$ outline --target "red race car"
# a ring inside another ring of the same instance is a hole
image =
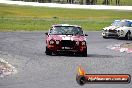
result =
[[[45,50],[46,55],[59,54],[65,53],[68,54],[77,54],[83,56],[87,56],[87,47],[86,38],[87,34],[83,34],[83,30],[82,30],[81,26],[75,25],[63,24],[60,24],[56,25],[52,25],[52,27],[48,30],[50,31],[45,33],[47,38],[46,39],[46,52]]]

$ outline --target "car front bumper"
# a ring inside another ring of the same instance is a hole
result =
[[[67,47],[53,46],[48,46],[48,48],[50,51],[54,53],[59,53],[57,52],[62,53],[71,53],[69,52],[74,53],[81,53],[85,51],[87,51],[87,46],[81,46],[71,47]]]
[[[117,33],[109,32],[102,32],[102,36],[105,37],[115,37],[119,35]]]

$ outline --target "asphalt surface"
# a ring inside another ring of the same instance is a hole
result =
[[[110,50],[106,48],[106,47],[110,45],[122,43],[131,42],[131,41],[122,40],[110,39],[103,39],[101,36],[101,32],[88,32],[86,33],[90,36],[87,37],[88,55],[87,57],[83,57],[69,56],[68,55],[62,56],[49,56],[45,55],[45,37],[44,32],[1,32],[0,35],[0,57],[4,58],[10,63],[17,68],[18,72],[19,73],[11,75],[3,78],[0,78],[0,88],[132,88],[132,83],[128,84],[87,84],[83,86],[81,86],[76,83],[76,78],[77,68],[80,64],[88,73],[93,74],[106,74],[110,73],[115,74],[128,74],[132,75],[132,54],[130,53],[122,53]]]

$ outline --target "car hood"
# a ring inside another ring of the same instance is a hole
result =
[[[104,30],[115,30],[115,29],[120,27],[115,26],[107,26],[109,27],[105,27]]]
[[[120,27],[115,30],[125,30],[125,27]]]
[[[50,41],[51,39],[56,40],[65,40],[78,41],[86,41],[86,37],[85,36],[77,35],[76,36],[72,35],[49,35]]]

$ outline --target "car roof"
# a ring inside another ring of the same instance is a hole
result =
[[[120,20],[114,20],[114,22],[132,22],[132,20],[124,19]]]
[[[69,27],[69,26],[74,27],[82,27],[78,25],[76,25],[64,24],[55,24],[57,25],[52,25],[52,27],[58,26],[62,26]]]
[[[132,20],[124,19],[122,20],[120,21],[122,22],[132,22]]]
[[[122,20],[114,20],[114,22],[118,22]]]

